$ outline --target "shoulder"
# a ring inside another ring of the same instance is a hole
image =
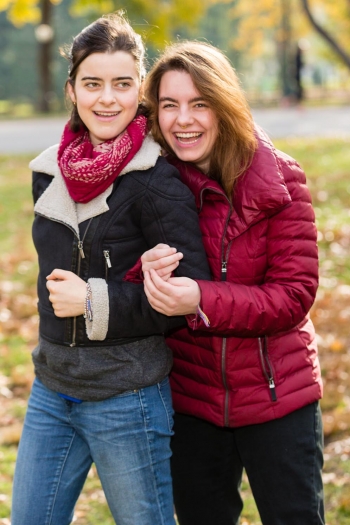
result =
[[[306,186],[306,176],[304,171],[296,159],[284,152],[277,149],[263,130],[257,127],[258,148],[254,157],[253,166],[261,172],[266,172],[266,179],[271,185],[271,189],[274,188],[274,182],[278,183],[283,182],[292,200],[304,193],[306,198],[308,195],[308,190]]]
[[[53,177],[59,173],[59,169],[57,161],[58,143],[48,148],[41,153],[29,163],[29,167],[33,172],[40,173],[44,173]]]
[[[148,184],[148,190],[154,194],[168,198],[181,200],[186,199],[195,199],[189,188],[181,181],[180,173],[176,167],[172,165],[163,157],[159,157],[155,166],[150,170]]]
[[[41,153],[29,163],[29,167],[32,171],[32,191],[34,202],[41,196],[50,184],[55,176],[59,175],[59,168],[57,162],[57,158],[58,144],[45,150]]]

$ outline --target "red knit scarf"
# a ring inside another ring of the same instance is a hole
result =
[[[64,129],[58,151],[58,163],[69,193],[75,202],[86,203],[105,191],[114,181],[125,167],[140,149],[146,134],[147,118],[141,115],[135,118],[128,126],[124,132],[114,139],[108,140],[94,147],[90,141],[88,131],[82,129],[76,133],[70,130],[69,121]]]

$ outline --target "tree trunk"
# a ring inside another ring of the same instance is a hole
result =
[[[301,4],[306,15],[314,29],[319,33],[323,39],[327,41],[327,42],[335,52],[342,60],[347,66],[350,70],[350,56],[339,44],[315,19],[312,14],[310,9],[309,0],[301,0]]]
[[[38,43],[39,49],[39,58],[38,62],[39,72],[39,84],[40,88],[39,93],[39,111],[46,113],[50,112],[50,94],[52,90],[51,65],[52,38],[47,41],[41,42]],[[51,27],[52,19],[52,5],[50,0],[41,0],[41,23]]]

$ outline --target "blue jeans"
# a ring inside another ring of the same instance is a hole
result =
[[[14,479],[12,518],[11,525],[68,525],[72,521],[75,504],[82,489],[92,463],[95,463],[109,507],[118,525],[175,525],[170,470],[170,438],[172,434],[173,416],[169,383],[167,378],[159,384],[136,391],[128,392],[103,401],[75,403],[64,399],[45,387],[39,380],[35,379],[29,402],[23,431],[19,447]]]

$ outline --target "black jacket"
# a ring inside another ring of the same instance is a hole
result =
[[[107,200],[109,209],[96,216],[88,218],[75,227],[71,218],[69,206],[73,203],[67,193],[63,199],[58,188],[54,190],[52,198],[42,194],[53,182],[52,174],[38,172],[36,166],[45,165],[37,161],[40,157],[31,163],[33,169],[33,193],[36,214],[33,226],[33,237],[39,260],[38,290],[40,321],[40,336],[53,343],[75,346],[119,344],[127,338],[137,338],[162,333],[183,322],[179,319],[172,319],[157,313],[149,305],[143,290],[143,285],[122,282],[124,276],[146,250],[161,242],[174,246],[185,255],[178,268],[177,274],[199,279],[210,279],[210,274],[200,232],[197,213],[192,192],[180,181],[178,171],[159,156],[154,166],[144,170],[133,170],[118,177]],[[73,271],[86,281],[92,277],[108,282],[109,319],[106,337],[100,342],[87,338],[84,317],[62,319],[55,316],[46,286],[46,276],[55,268]],[[55,147],[43,152],[55,159]],[[61,203],[67,198],[67,209]],[[60,175],[56,171],[54,179]]]

